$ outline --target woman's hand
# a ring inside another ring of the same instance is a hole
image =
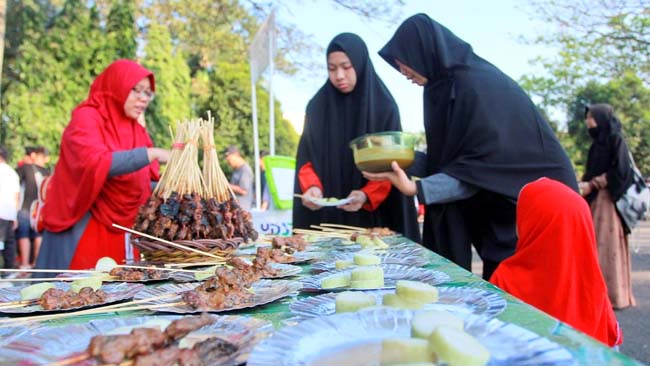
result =
[[[302,204],[311,210],[318,210],[323,207],[313,202],[310,198],[315,199],[319,199],[323,197],[321,189],[315,186],[312,186],[303,193],[302,198]]]
[[[589,183],[591,182],[579,182],[578,187],[579,185],[579,191],[580,193],[583,197],[589,195],[592,191],[592,185]]]
[[[604,173],[600,175],[593,178],[592,177],[591,183],[594,187],[595,188],[599,190],[603,189],[607,187],[607,182],[606,173]]]
[[[147,154],[149,162],[153,162],[155,160],[159,161],[159,163],[164,164],[168,162],[170,158],[171,154],[171,151],[166,149],[151,147],[153,148],[147,148]]]
[[[372,181],[389,180],[391,183],[393,185],[404,194],[408,196],[413,196],[417,194],[417,187],[415,182],[411,181],[404,171],[399,166],[394,160],[391,165],[393,172],[373,173],[366,172],[362,172],[363,176],[367,179]]]
[[[336,206],[339,208],[349,212],[355,212],[359,210],[364,205],[367,200],[367,196],[363,191],[359,190],[354,190],[350,192],[347,198],[350,198],[351,200],[348,204]]]

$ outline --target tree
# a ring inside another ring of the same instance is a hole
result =
[[[169,140],[167,127],[177,120],[205,115],[206,110],[212,110],[222,124],[218,143],[220,147],[236,142],[248,156],[252,156],[252,138],[248,49],[251,39],[274,5],[287,10],[294,0],[273,1],[197,0],[23,0],[8,0],[7,27],[1,101],[4,132],[0,128],[0,139],[6,140],[12,149],[18,149],[28,144],[42,144],[48,147],[56,158],[62,130],[69,120],[71,110],[86,97],[90,83],[108,64],[118,58],[139,58],[156,74],[157,94],[147,114],[148,126],[157,145],[165,145]],[[278,22],[279,49],[275,62],[279,72],[293,73],[315,55],[320,59],[321,53],[311,53],[315,48],[309,37],[298,30],[295,25]],[[367,0],[340,1],[332,0],[332,5],[367,18],[385,19],[398,13],[403,1],[397,0],[379,3]],[[276,137],[284,143],[277,145],[279,154],[294,156],[298,137],[288,121],[282,119],[280,105],[276,102]],[[268,94],[263,89],[264,79],[257,84],[260,121],[268,121]],[[262,148],[268,147],[268,123],[260,122]]]
[[[276,7],[281,11],[290,11],[295,0],[272,1],[252,0],[243,1],[221,0],[177,0],[165,1],[145,2],[147,6],[141,6],[143,16],[153,22],[167,26],[173,37],[182,46],[185,53],[196,60],[196,65],[205,68],[210,68],[220,61],[243,62],[247,60],[247,48],[262,22],[270,13],[272,8]],[[294,24],[276,21],[278,49],[276,63],[278,71],[293,74],[299,69],[314,69],[314,59],[322,56],[322,52],[311,40],[311,36],[299,30]],[[395,0],[380,2],[368,0],[353,0],[349,1],[331,0],[331,5],[345,11],[349,11],[361,18],[378,20],[395,23],[405,1]]]
[[[605,102],[611,104],[614,108],[616,115],[620,118],[626,140],[638,166],[644,174],[650,174],[650,89],[644,87],[642,80],[636,75],[629,73],[620,78],[603,84],[592,81],[578,91],[570,109],[571,117],[568,123],[568,131],[573,141],[572,157],[576,165],[582,173],[591,141],[588,135],[584,121],[585,106],[592,104]]]
[[[564,112],[568,122],[568,134],[562,129],[556,132],[579,171],[584,163],[590,141],[587,136],[584,125],[584,105],[591,103],[602,102],[612,104],[622,120],[625,133],[638,165],[642,171],[649,172],[650,168],[647,128],[647,86],[650,78],[650,0],[583,0],[568,2],[553,0],[540,0],[529,3],[527,7],[532,17],[548,25],[552,30],[528,42],[554,47],[559,50],[554,57],[545,58],[539,57],[531,62],[543,65],[543,74],[523,76],[520,81],[524,88],[539,98],[541,109]]]
[[[180,49],[174,49],[171,37],[166,27],[158,24],[151,24],[148,31],[143,65],[154,73],[156,82],[156,96],[147,110],[147,128],[156,146],[169,146],[170,139],[169,126],[173,127],[178,120],[191,118],[190,99],[190,88],[191,84],[190,71]]]
[[[121,58],[134,59],[136,55],[137,45],[137,32],[135,20],[135,4],[134,0],[117,0],[112,5],[107,17],[106,26],[108,53],[112,54],[116,58]]]
[[[633,72],[646,83],[650,82],[650,0],[586,0],[572,1],[542,0],[531,2],[528,7],[531,16],[549,25],[553,31],[528,41],[537,44],[550,46],[560,49],[554,58],[538,58],[532,61],[544,67],[546,74],[529,76],[522,79],[524,87],[542,98],[542,106],[569,106],[577,91],[593,79],[603,81],[622,78],[627,72]]]
[[[7,1],[6,16],[6,30],[4,40],[4,54],[2,68],[1,98],[0,105],[3,112],[5,111],[7,105],[5,95],[10,85],[18,81],[20,72],[16,64],[21,58],[19,50],[22,45],[24,40],[39,39],[43,34],[45,30],[44,24],[53,10],[46,1],[28,0],[24,1],[12,0]],[[0,126],[0,143],[5,144],[9,135],[10,121],[3,114],[2,122]]]
[[[253,151],[252,107],[251,102],[250,79],[247,63],[235,64],[224,62],[216,65],[212,72],[201,74],[196,78],[202,81],[194,85],[195,90],[199,88],[207,88],[210,92],[201,94],[206,96],[197,100],[197,114],[204,117],[209,109],[215,117],[218,132],[216,140],[217,152],[232,144],[237,145],[244,156],[252,163]],[[280,106],[276,103],[275,111],[276,129],[275,133],[277,142],[282,140],[282,144],[276,144],[277,148],[276,153],[280,155],[295,156],[298,140],[298,136],[290,123],[286,119],[282,118]],[[257,90],[258,106],[258,117],[260,121],[268,121],[268,100],[269,96],[266,90],[258,86]],[[268,149],[269,127],[267,123],[260,123],[259,129],[260,149]],[[224,166],[224,170],[230,169]]]
[[[15,63],[16,81],[11,83],[4,97],[6,106],[3,112],[9,122],[8,133],[13,138],[6,141],[10,149],[14,150],[27,145],[41,144],[49,148],[56,159],[62,131],[69,121],[71,110],[86,97],[90,85],[94,77],[112,60],[112,56],[106,53],[106,38],[99,26],[98,14],[95,8],[88,8],[82,0],[67,0],[59,13],[47,23],[41,25],[43,29],[40,39],[33,39],[28,42],[22,42],[19,48],[20,57]]]

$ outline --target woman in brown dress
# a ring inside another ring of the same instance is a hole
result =
[[[616,209],[616,202],[633,182],[633,171],[631,167],[629,151],[622,134],[621,125],[609,104],[594,104],[585,109],[585,122],[593,142],[589,150],[585,173],[579,185],[582,194],[590,204],[595,228],[600,266],[607,285],[609,298],[614,308],[619,309],[637,305],[632,292],[631,277],[631,266],[628,241],[630,230],[625,224]]]

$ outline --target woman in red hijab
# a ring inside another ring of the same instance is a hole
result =
[[[151,193],[151,181],[159,178],[159,162],[165,163],[170,155],[167,150],[152,147],[152,142],[146,130],[137,122],[153,98],[155,89],[154,74],[131,60],[118,60],[109,65],[93,82],[87,99],[74,109],[69,125],[65,128],[62,138],[59,158],[47,190],[47,198],[42,210],[44,230],[41,250],[37,259],[36,268],[77,269],[93,268],[98,258],[106,256],[111,257],[119,263],[133,254],[127,252],[124,232],[112,228],[113,222],[129,228],[133,225],[139,206],[147,200]]]
[[[516,214],[518,238],[515,254],[501,263],[489,281],[509,293],[610,346],[622,343],[622,335],[607,294],[607,289],[599,265],[594,231],[590,208],[582,197],[564,184],[547,178],[542,178],[524,186],[519,195]]]

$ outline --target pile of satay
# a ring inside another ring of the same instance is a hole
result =
[[[139,210],[134,229],[140,232],[170,241],[206,239],[228,239],[239,237],[245,241],[258,239],[258,235],[253,226],[251,213],[241,208],[220,166],[214,142],[214,120],[208,112],[208,120],[198,119],[178,123],[167,168],[149,200]],[[199,146],[200,142],[202,147],[203,167],[199,168]]]

